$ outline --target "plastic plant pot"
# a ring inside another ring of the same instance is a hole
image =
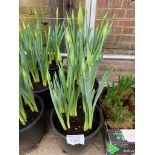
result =
[[[51,76],[55,73],[57,73],[58,76],[58,72],[59,68],[57,64],[56,63],[52,63],[54,64],[49,65],[49,72],[51,75]]]
[[[46,87],[40,90],[33,90],[33,93],[41,97],[43,101],[45,106],[44,109],[46,111],[51,111],[51,110],[53,107],[52,100],[51,99],[50,92],[48,87]]]
[[[31,75],[32,80],[31,78],[32,82],[32,84],[34,88],[33,91],[33,93],[41,97],[44,103],[44,108],[45,112],[50,112],[53,107],[52,100],[50,94],[50,92],[48,86],[44,87],[46,86],[43,86],[41,79],[41,75],[40,70],[39,72],[40,82],[36,83],[34,81]],[[53,74],[51,73],[50,72],[51,78],[53,78]],[[37,69],[39,70],[39,68]]]
[[[46,132],[47,131],[50,129],[50,122],[49,118],[50,112],[53,108],[53,105],[52,100],[50,94],[49,88],[47,87],[41,90],[33,91],[33,93],[41,97],[44,103],[44,107],[43,118]]]
[[[99,81],[96,79],[95,78],[94,89],[97,90],[99,86]]]
[[[19,149],[21,152],[35,147],[39,143],[43,136],[45,132],[45,128],[43,120],[43,117],[44,105],[43,101],[39,96],[35,95],[34,94],[35,100],[38,106],[40,106],[40,111],[38,117],[31,123],[27,126],[26,126],[23,128],[19,130]]]
[[[57,136],[59,140],[60,146],[63,152],[64,152],[70,155],[78,155],[87,151],[87,150],[90,146],[91,145],[94,138],[96,134],[98,134],[102,126],[103,120],[102,112],[101,111],[97,105],[96,107],[96,111],[95,109],[94,117],[98,122],[98,127],[97,125],[96,130],[87,136],[85,136],[85,141],[84,145],[80,144],[74,145],[67,144],[66,137],[66,135],[62,134],[55,125],[53,119],[53,115],[56,115],[54,108],[51,112],[50,117],[51,128],[52,126],[53,131]]]

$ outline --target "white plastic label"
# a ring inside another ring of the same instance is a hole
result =
[[[85,134],[80,134],[82,135],[67,135],[66,138],[68,144],[73,145],[80,144],[84,145],[85,140],[84,135]]]
[[[129,129],[131,130],[127,130],[123,129],[121,130],[123,135],[126,141],[127,140],[129,142],[135,142],[135,130]]]

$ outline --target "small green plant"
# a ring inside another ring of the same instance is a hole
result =
[[[125,125],[127,125],[127,127],[131,127],[133,124],[134,119],[134,115],[129,109],[128,105],[126,105],[124,104],[124,100],[130,99],[130,97],[132,93],[132,87],[134,83],[134,78],[131,76],[124,77],[123,75],[123,77],[119,77],[119,80],[117,85],[113,82],[111,86],[110,83],[107,87],[107,93],[105,98],[102,104],[103,108],[104,109],[107,116],[107,119],[109,123],[116,127],[119,126],[125,122]]]
[[[121,77],[119,76],[118,84],[117,89],[118,93],[120,94],[122,98],[126,99],[131,98],[129,97],[133,94],[131,94],[132,88],[135,82],[134,78],[131,76],[125,76],[127,77],[123,76]]]
[[[24,107],[26,105],[28,105],[32,112],[38,112],[38,109],[35,102],[31,86],[30,85],[30,77],[28,71],[28,67],[26,61],[27,61],[25,54],[23,54],[22,49],[23,51],[22,47],[20,47],[19,58],[19,119],[22,125],[26,125],[27,119],[27,118]]]

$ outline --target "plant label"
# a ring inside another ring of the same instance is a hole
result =
[[[126,141],[127,140],[129,142],[135,142],[135,130],[133,129],[127,130],[123,129],[121,130],[123,135]]]
[[[66,137],[67,143],[71,145],[75,145],[79,144],[84,145],[85,140],[84,135],[85,134],[80,134],[82,135],[67,135]]]

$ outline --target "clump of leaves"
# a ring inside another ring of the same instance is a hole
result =
[[[55,62],[58,64],[61,60],[61,56],[59,47],[60,47],[62,39],[63,39],[64,32],[63,28],[64,24],[62,23],[63,24],[58,23],[58,10],[57,8],[56,15],[56,24],[54,29],[52,29],[49,25],[47,29],[43,30],[42,28],[41,19],[37,18],[35,22],[32,24],[27,24],[23,23],[23,24],[20,28],[20,35],[19,40],[20,46],[24,49],[24,53],[26,56],[27,61],[28,65],[28,70],[32,77],[32,80],[36,83],[40,82],[43,86],[47,86],[47,82],[46,75],[48,71],[49,65]],[[35,12],[35,16],[38,17],[36,10],[34,10]],[[43,43],[45,38],[45,44]]]
[[[25,57],[29,72],[32,76],[32,81],[34,81],[36,83],[40,82],[44,85],[42,86],[47,86],[46,74],[47,74],[49,64],[48,61],[48,44],[45,48],[43,45],[43,33],[41,27],[41,23],[38,19],[37,22],[32,26],[31,26],[28,24],[23,23],[22,27],[20,27],[20,36],[19,40],[20,46],[24,49],[20,52],[23,52],[24,55],[25,53]]]
[[[78,98],[80,91],[79,87],[76,87],[75,78],[74,74],[75,70],[70,66],[68,66],[68,72],[70,72],[71,73],[66,75],[68,76],[66,78],[65,73],[62,65],[63,64],[59,65],[59,81],[56,73],[53,80],[52,81],[49,74],[47,74],[47,76],[49,87],[50,92],[55,110],[61,124],[64,130],[66,130],[70,128],[70,116],[72,116],[76,117],[77,115],[77,104]],[[67,120],[67,124],[65,124],[65,121],[63,117],[63,113],[65,115]]]
[[[19,58],[19,119],[22,125],[26,125],[27,119],[26,113],[24,107],[25,105],[29,105],[28,106],[32,112],[38,112],[38,109],[36,104],[35,101],[31,86],[30,78],[28,70],[26,55],[21,51],[23,51],[22,47],[20,47]]]
[[[46,38],[46,42],[49,47],[48,46],[49,51],[48,49],[49,55],[49,62],[50,64],[55,63],[58,65],[61,60],[60,51],[60,45],[61,45],[64,34],[64,22],[62,22],[62,24],[58,22],[58,9],[57,7],[56,14],[56,23],[54,28],[51,28],[49,25],[48,30],[48,34],[47,32],[45,36]]]
[[[68,58],[67,60],[69,64],[70,62],[75,65],[74,66],[75,70],[77,70],[76,75],[76,80],[78,85],[80,81],[80,73],[85,72],[85,69],[88,65],[89,70],[94,70],[94,72],[92,72],[92,75],[91,82],[94,83],[96,76],[97,71],[102,59],[102,52],[103,46],[107,38],[111,32],[112,28],[113,21],[106,21],[106,23],[104,19],[100,25],[96,27],[94,34],[92,35],[91,31],[92,31],[87,22],[86,15],[85,17],[82,9],[82,5],[80,2],[79,7],[79,9],[77,19],[74,15],[74,14],[73,10],[71,16],[66,15],[66,26],[65,34],[66,46],[66,50],[68,54]],[[107,13],[103,18],[105,19],[107,17]],[[93,69],[95,64],[96,70]]]
[[[131,76],[124,77],[123,75],[123,77],[119,77],[119,80],[117,86],[113,81],[112,85],[109,85],[108,83],[107,89],[107,93],[104,100],[102,104],[102,106],[105,112],[107,118],[106,120],[107,124],[113,128],[133,128],[134,122],[134,113],[129,110],[129,104],[127,104],[124,102],[127,101],[129,102],[130,99],[133,99],[133,90],[132,86],[134,85],[134,78]]]
[[[126,99],[128,99],[133,95],[132,90],[133,92],[133,88],[132,88],[135,82],[134,78],[131,76],[125,76],[127,77],[124,76],[120,77],[119,75],[119,78],[117,88],[117,94],[118,94],[122,97],[120,98]]]
[[[67,59],[67,73],[66,77],[61,62],[59,64],[59,82],[56,74],[52,81],[48,73],[47,76],[50,92],[56,113],[62,126],[64,130],[70,129],[70,117],[77,117],[77,104],[79,95],[81,92],[82,100],[83,111],[85,114],[85,121],[83,127],[83,131],[91,130],[94,117],[94,113],[96,104],[104,86],[111,73],[110,71],[106,71],[103,76],[99,87],[95,92],[94,85],[98,70],[102,60],[102,48],[104,43],[111,31],[112,22],[107,22],[106,24],[102,24],[98,27],[93,36],[91,35],[91,31],[88,25],[84,21],[84,16],[82,10],[82,6],[80,2],[78,15],[77,19],[77,25],[74,15],[73,11],[71,17],[67,16],[67,26],[65,30],[66,48],[68,56]],[[66,117],[67,121],[64,120],[63,113]]]

